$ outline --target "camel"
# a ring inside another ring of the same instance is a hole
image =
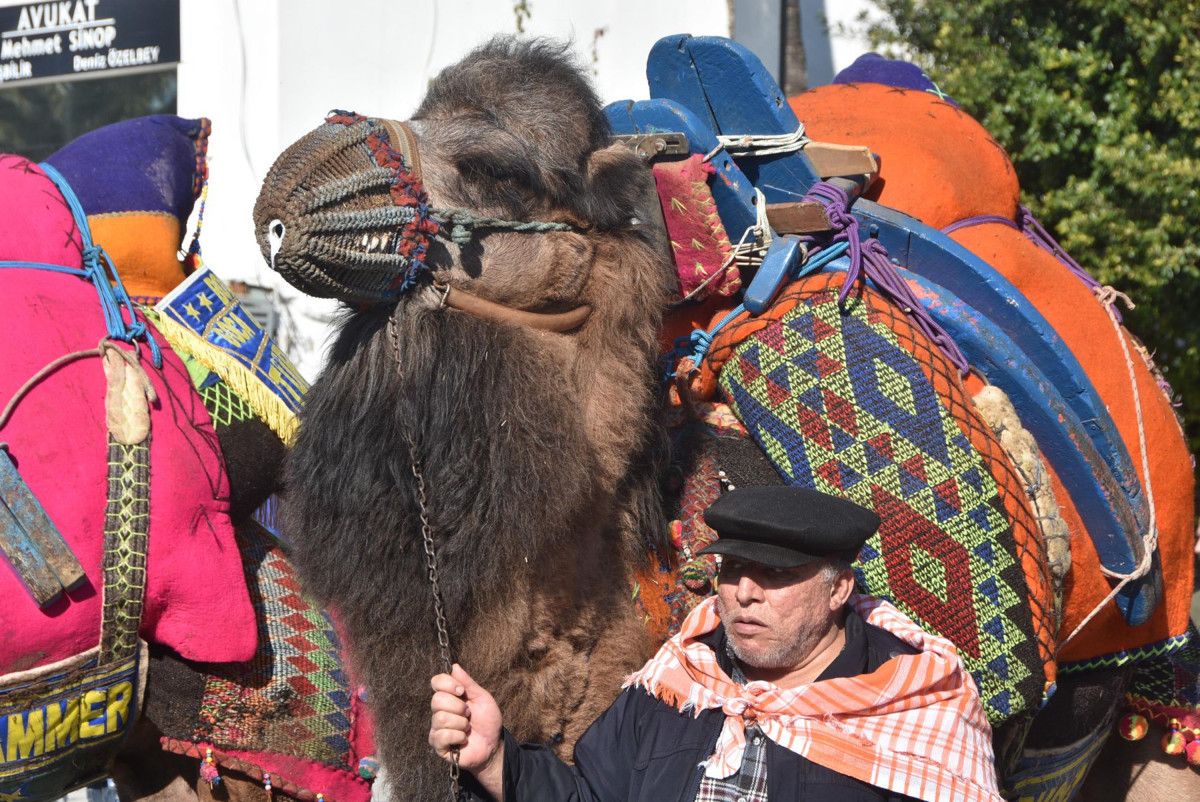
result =
[[[563,755],[616,694],[623,677],[642,663],[652,648],[629,594],[633,572],[665,543],[657,467],[662,447],[655,392],[657,335],[674,276],[660,225],[643,207],[657,201],[649,171],[627,147],[612,145],[596,94],[557,44],[496,39],[438,75],[410,122],[429,206],[465,208],[488,217],[549,221],[560,228],[536,233],[479,227],[468,242],[433,241],[426,256],[429,278],[397,300],[346,309],[324,370],[309,394],[285,474],[281,521],[307,589],[334,611],[347,630],[352,663],[370,689],[381,761],[401,799],[434,799],[445,793],[447,771],[425,747],[428,678],[442,668],[421,527],[427,522],[436,552],[436,572],[452,655],[495,692],[520,738],[554,745]],[[352,264],[372,264],[383,228],[362,236],[302,234],[304,200],[335,185],[313,153],[338,154],[351,172],[373,168],[363,140],[374,120],[330,121],[286,150],[269,173],[254,212],[264,257],[280,270],[324,247]],[[582,325],[558,332],[446,308],[447,291],[484,300],[489,308],[541,313],[590,309]],[[331,214],[369,213],[392,205],[386,185],[379,191],[328,207]],[[272,221],[285,223],[282,241],[271,246]]]

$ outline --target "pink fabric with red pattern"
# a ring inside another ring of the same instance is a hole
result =
[[[187,659],[212,662],[246,660],[253,656],[258,634],[228,511],[229,483],[211,420],[180,359],[163,345],[163,369],[154,371],[144,346],[142,361],[160,398],[151,411],[150,459],[151,479],[146,602],[141,637],[170,647]],[[41,611],[6,560],[0,558],[0,607],[5,613],[0,635],[0,675],[58,660],[98,645],[102,586],[101,559],[106,498],[107,444],[104,403],[106,382],[100,360],[90,356],[60,367],[31,389],[0,433],[18,469],[84,567],[88,578],[82,585]],[[35,269],[0,268],[0,297],[5,301],[0,334],[0,406],[46,364],[67,353],[96,347],[106,330],[95,287],[80,277]],[[81,236],[59,191],[37,166],[18,156],[0,154],[0,259],[43,262],[78,268],[81,264]]]
[[[680,284],[681,296],[702,299],[714,294],[723,297],[733,296],[741,287],[740,274],[736,265],[730,266],[721,276],[715,276],[733,248],[719,215],[708,182],[716,169],[699,155],[695,154],[684,160],[655,163],[652,167]]]

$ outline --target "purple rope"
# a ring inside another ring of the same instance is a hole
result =
[[[858,220],[849,212],[850,200],[845,190],[826,182],[820,182],[811,187],[804,200],[818,201],[823,205],[834,233],[831,242],[845,241],[848,245],[850,265],[839,294],[839,304],[843,304],[854,286],[865,277],[871,280],[877,290],[901,309],[915,326],[941,350],[963,376],[969,371],[969,362],[947,331],[926,310],[890,261],[885,247],[877,239],[869,238],[864,242],[860,236]],[[809,248],[810,257],[819,249]]]
[[[978,215],[960,220],[943,228],[942,232],[948,234],[966,227],[989,223],[1001,224],[1021,231],[1034,243],[1052,255],[1090,290],[1094,291],[1102,286],[1093,276],[1074,259],[1069,254],[1053,237],[1037,219],[1028,207],[1019,205],[1019,222],[998,215]],[[1114,305],[1113,310],[1119,322],[1124,322],[1120,312]]]
[[[1020,230],[1020,226],[1011,219],[997,215],[978,215],[957,221],[943,228],[942,233],[949,234],[959,229],[981,224],[992,223],[1002,224],[1014,229]]]
[[[1036,218],[1028,207],[1019,205],[1020,225],[1023,232],[1035,243],[1054,256],[1091,290],[1099,289],[1102,285],[1062,247]],[[1113,311],[1119,323],[1123,322],[1122,315],[1114,304]]]

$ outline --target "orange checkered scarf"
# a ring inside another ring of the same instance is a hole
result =
[[[745,722],[752,719],[772,741],[824,767],[890,791],[933,802],[977,802],[999,800],[989,727],[972,680],[963,668],[954,645],[923,630],[886,602],[856,595],[849,602],[867,622],[886,630],[921,651],[917,654],[895,656],[873,673],[854,677],[829,679],[785,690],[759,680],[740,687],[723,672],[712,649],[697,640],[719,626],[715,597],[694,608],[679,630],[642,669],[628,677],[624,687],[639,686],[663,702],[698,716],[701,711],[720,707],[727,716],[714,753],[703,765],[709,777],[726,778],[739,771],[746,743]]]

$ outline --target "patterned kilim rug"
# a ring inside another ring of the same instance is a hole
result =
[[[264,644],[253,662],[216,670],[208,680],[193,739],[231,747],[287,753],[298,752],[314,760],[349,769],[350,688],[339,657],[340,646],[328,617],[303,597],[295,573],[273,540],[259,530],[241,531],[242,552],[248,575],[257,580],[257,593],[252,595],[260,620],[260,641]],[[272,726],[271,720],[282,706],[289,718],[285,726]]]
[[[245,663],[190,667],[201,679],[170,680],[174,697],[171,714],[155,719],[164,732],[164,746],[169,750],[202,757],[212,747],[217,763],[257,775],[269,771],[275,787],[299,798],[313,799],[318,792],[331,802],[365,802],[370,787],[358,776],[361,744],[355,737],[361,710],[343,666],[339,641],[329,617],[302,595],[297,576],[275,540],[261,527],[253,523],[238,527],[239,544],[259,625],[259,649],[254,659]],[[173,677],[181,676],[177,667],[169,669]]]
[[[711,356],[724,361],[719,384],[730,405],[788,482],[845,497],[877,511],[884,524],[861,551],[856,571],[869,594],[887,598],[929,630],[953,640],[977,683],[993,726],[1039,706],[1053,678],[1051,593],[1045,556],[1021,484],[993,434],[977,413],[950,363],[892,306],[871,292],[853,294],[842,311],[835,298],[840,279],[818,276],[793,284],[776,305],[775,320],[764,326],[761,318],[747,320],[749,335],[742,340],[734,330],[721,338],[733,348]]]

